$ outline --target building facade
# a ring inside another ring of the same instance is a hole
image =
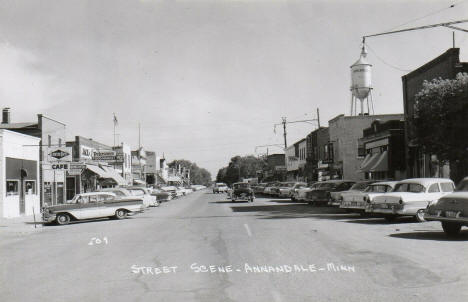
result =
[[[443,177],[449,177],[450,172],[447,166],[440,168],[436,158],[430,154],[424,154],[421,147],[417,143],[417,134],[414,126],[415,110],[415,95],[422,89],[423,81],[430,81],[437,78],[448,79],[455,79],[456,75],[461,72],[468,72],[468,63],[461,63],[459,57],[459,48],[449,48],[446,52],[415,70],[402,77],[403,89],[404,115],[405,124],[406,168],[408,177],[432,177],[436,176]],[[466,111],[460,113],[460,123],[466,123]]]
[[[329,144],[324,153],[329,153],[332,147],[333,159],[328,164],[330,173],[336,178],[356,181],[365,179],[364,173],[360,170],[362,162],[364,159],[364,154],[359,154],[359,149],[363,148],[359,145],[359,141],[365,128],[369,128],[374,121],[379,120],[383,122],[390,120],[398,120],[403,119],[403,114],[386,114],[382,115],[371,115],[349,116],[340,115],[329,121]]]
[[[39,157],[39,150],[40,138],[12,131],[0,129],[0,217],[5,218],[9,218],[40,213],[40,203],[39,180],[40,182],[39,171],[40,160]]]
[[[370,127],[363,130],[363,136],[360,140],[360,146],[364,146],[359,150],[360,156],[364,156],[364,160],[362,161],[360,170],[364,173],[364,178],[374,180],[400,180],[406,178],[405,167],[406,166],[405,157],[404,120],[392,120],[385,122],[377,120],[372,123]]]

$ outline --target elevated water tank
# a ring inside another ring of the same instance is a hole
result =
[[[366,60],[367,52],[364,45],[363,45],[361,53],[359,60],[354,63],[351,67],[351,89],[352,93],[356,98],[360,100],[364,100],[368,95],[371,89],[372,89],[371,84],[371,69],[372,65]]]

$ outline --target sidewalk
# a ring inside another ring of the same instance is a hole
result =
[[[33,215],[28,216],[24,216],[12,218],[0,218],[0,236],[5,233],[12,234],[27,234],[42,231],[44,225],[40,222],[41,220],[40,215],[36,215],[36,226],[34,223],[34,219]]]

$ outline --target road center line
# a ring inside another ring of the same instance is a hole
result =
[[[249,237],[252,237],[252,234],[248,225],[249,224],[244,224],[244,226],[246,230]]]

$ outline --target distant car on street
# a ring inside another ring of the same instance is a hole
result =
[[[219,193],[224,193],[228,190],[228,186],[224,183],[216,183],[213,187],[213,192],[214,194]]]
[[[454,191],[455,186],[452,180],[443,178],[415,178],[403,180],[397,183],[393,191],[374,198],[367,212],[381,215],[390,222],[398,216],[414,216],[418,222],[424,221],[424,212],[429,204],[435,202],[440,198]]]
[[[172,194],[168,192],[166,192],[160,189],[153,189],[153,191],[151,193],[152,196],[155,196],[157,201],[161,203],[162,202],[167,202],[171,200],[172,200]]]
[[[293,202],[298,201],[305,201],[307,192],[309,192],[316,189],[320,186],[321,182],[315,182],[303,187],[298,189],[294,191],[292,196],[291,199]]]
[[[79,220],[108,217],[119,219],[123,219],[129,214],[139,213],[144,211],[143,199],[127,198],[116,198],[116,194],[108,192],[92,192],[88,193],[76,194],[73,199],[64,204],[42,207],[42,220],[47,223],[55,222],[60,225],[64,225],[69,223],[73,220]]]
[[[459,234],[462,226],[468,226],[468,177],[465,177],[459,184],[454,192],[446,195],[441,198],[436,202],[429,205],[426,210],[424,215],[424,219],[430,221],[440,221],[444,232],[449,236],[454,236]]]
[[[235,202],[241,200],[245,200],[251,202],[255,201],[255,196],[253,191],[251,188],[249,183],[243,182],[239,182],[241,183],[234,183],[233,185],[231,198],[232,202]]]
[[[297,183],[298,184],[305,186],[306,184],[307,183],[293,182],[282,182],[273,190],[273,195],[277,196],[281,198],[286,197],[288,198],[291,197],[292,190],[293,190]]]
[[[280,182],[270,182],[272,183],[268,183],[265,188],[263,194],[268,196],[272,196],[276,190],[277,187],[279,186]]]

